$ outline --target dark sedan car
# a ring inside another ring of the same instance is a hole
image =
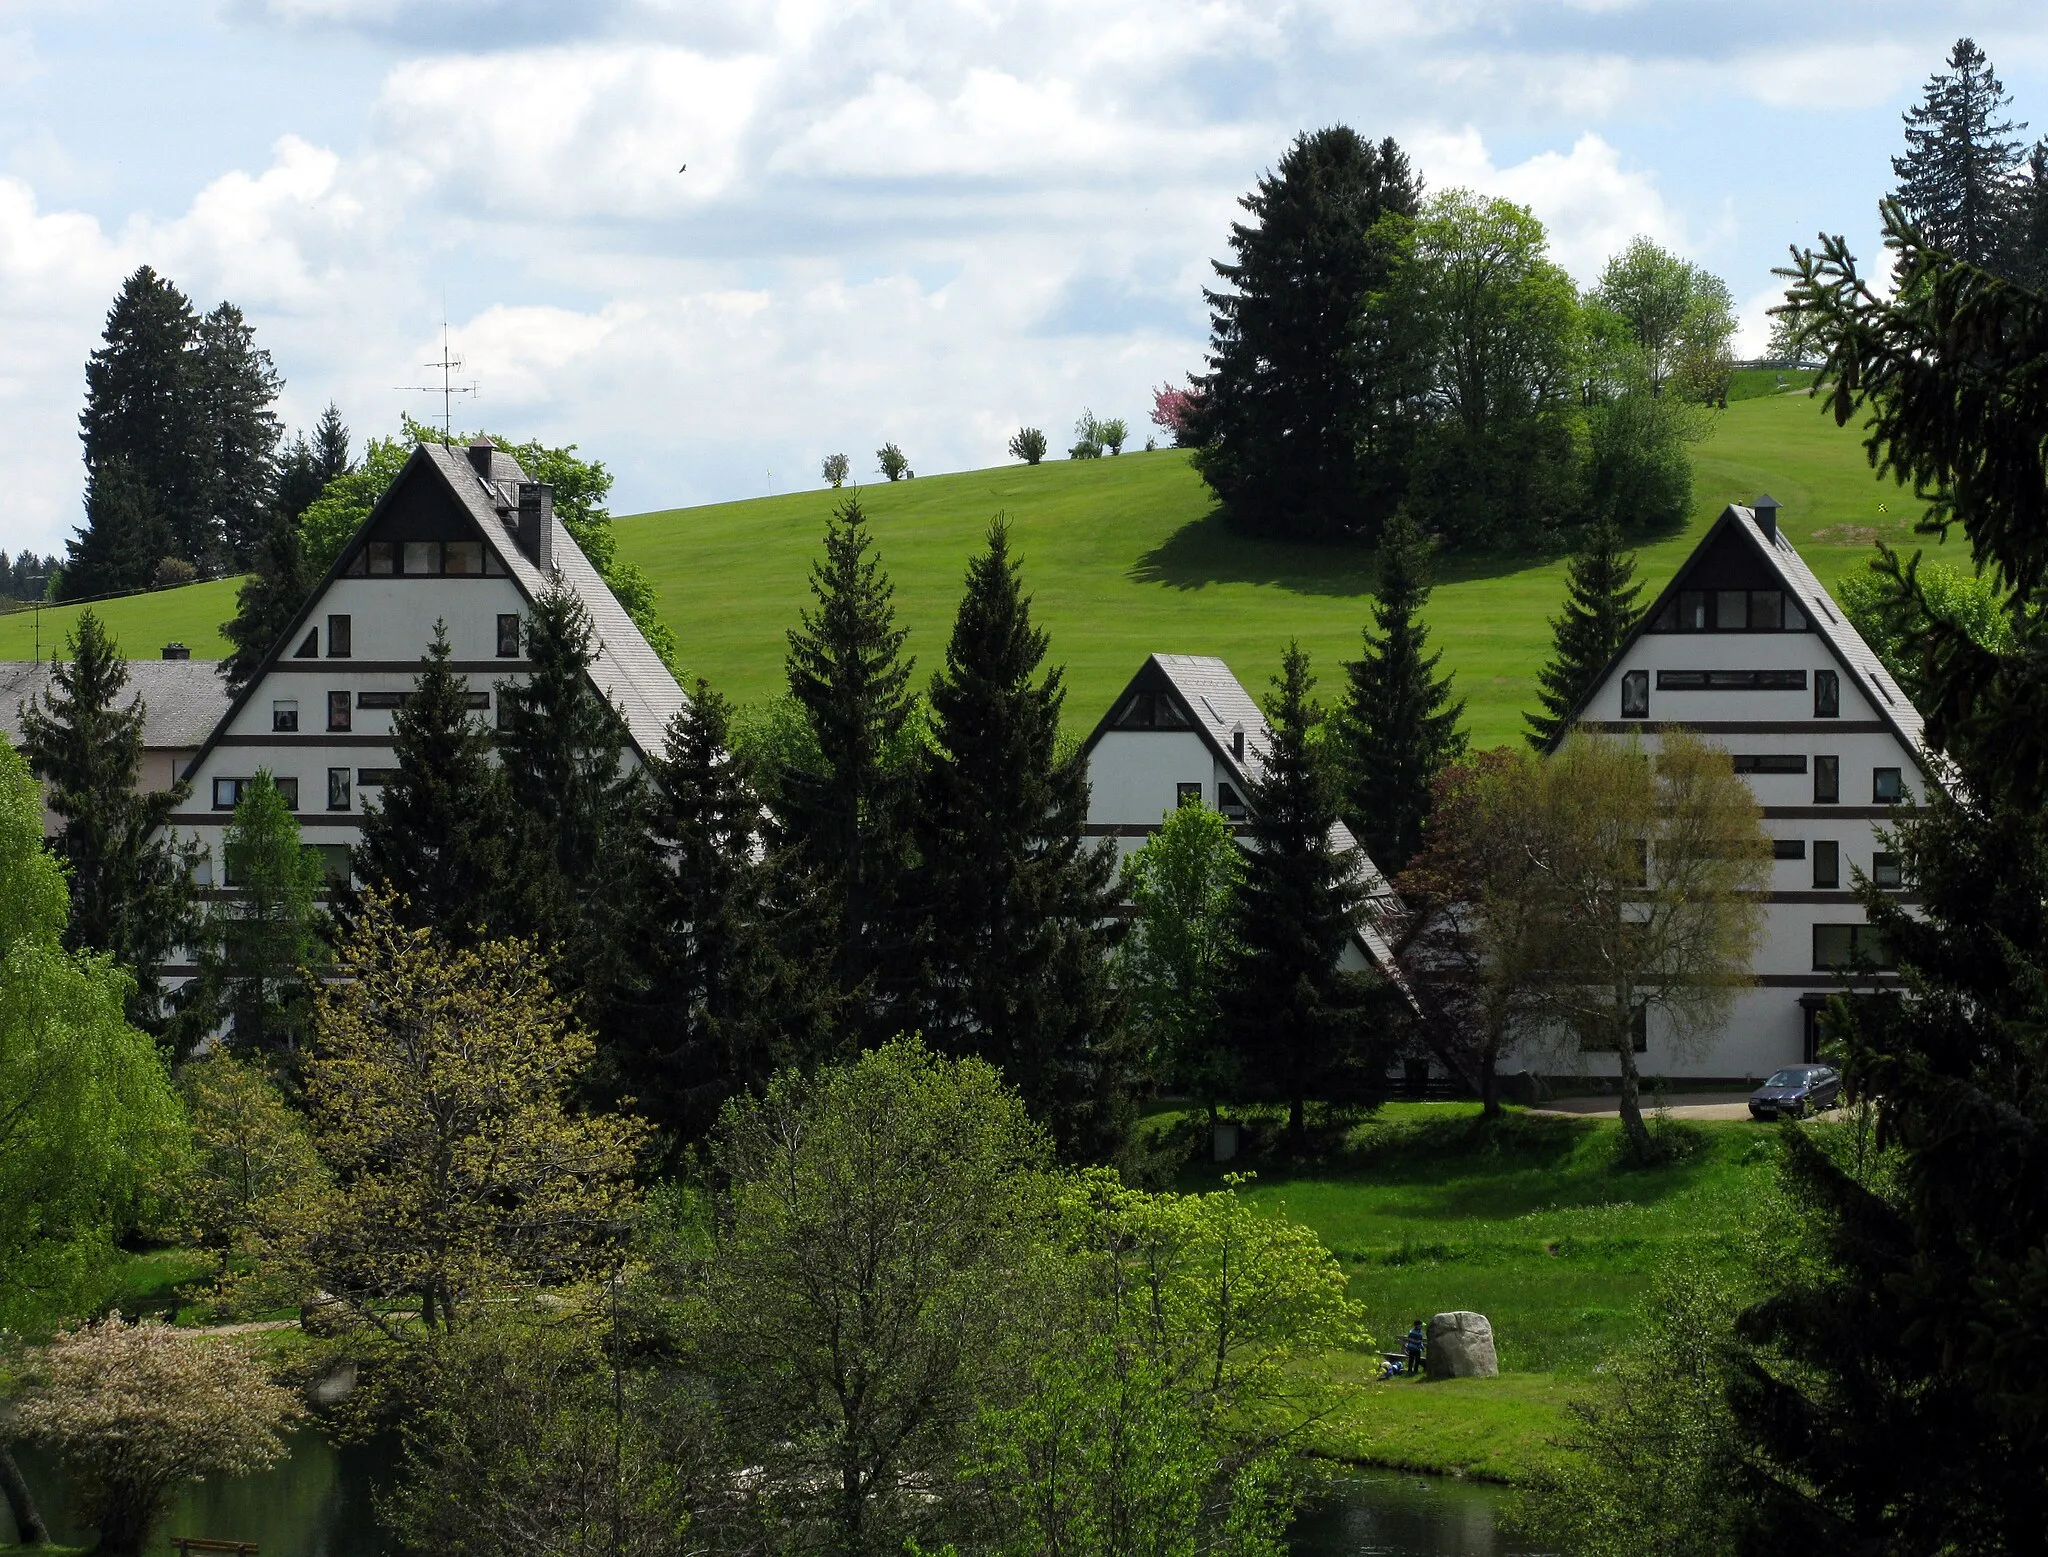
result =
[[[1757,1120],[1774,1119],[1782,1116],[1799,1117],[1836,1106],[1840,1099],[1841,1079],[1838,1072],[1826,1066],[1811,1065],[1784,1068],[1776,1072],[1749,1097],[1749,1111]]]

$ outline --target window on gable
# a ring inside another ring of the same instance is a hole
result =
[[[1877,804],[1898,804],[1904,797],[1901,769],[1896,767],[1873,768],[1873,802]]]
[[[521,618],[517,613],[498,614],[496,621],[496,654],[502,658],[517,658],[520,652]]]
[[[1776,631],[1782,627],[1781,594],[1775,590],[1749,592],[1748,626],[1750,631]]]
[[[1197,806],[1202,805],[1202,785],[1198,782],[1182,782],[1176,784],[1176,807]]]
[[[1832,971],[1863,965],[1876,969],[1889,969],[1893,964],[1880,932],[1876,927],[1866,924],[1817,924],[1812,927],[1814,971]]]
[[[327,810],[332,811],[347,811],[351,809],[351,785],[352,769],[345,767],[330,767],[327,771]]]
[[[1715,592],[1714,628],[1719,631],[1741,631],[1748,627],[1748,592],[1740,590],[1722,590]]]
[[[352,727],[351,702],[350,693],[346,690],[330,690],[327,694],[327,728],[329,732],[349,732]]]
[[[390,576],[396,572],[396,544],[388,541],[373,541],[367,544],[368,573],[374,576]]]
[[[352,617],[348,615],[328,615],[327,620],[328,646],[328,658],[352,658]]]
[[[294,658],[313,658],[318,656],[318,644],[319,632],[318,627],[310,630],[294,653]]]
[[[1625,719],[1647,719],[1649,715],[1649,673],[1645,670],[1624,672],[1621,687],[1621,717]]]
[[[294,699],[277,699],[272,702],[272,729],[274,733],[296,733],[299,727],[298,714],[298,702]]]
[[[1739,774],[1804,774],[1807,770],[1807,757],[1802,754],[1737,754],[1732,757],[1733,770]]]
[[[1228,819],[1234,821],[1245,821],[1248,816],[1248,808],[1234,787],[1226,782],[1218,782],[1218,809]]]
[[[444,551],[444,571],[450,575],[480,575],[483,571],[483,543],[479,541],[454,541],[446,544]]]
[[[1903,878],[1901,858],[1896,852],[1877,852],[1872,855],[1871,881],[1874,886],[1884,889],[1897,889],[1903,886]]]
[[[1806,858],[1806,844],[1804,839],[1795,839],[1775,838],[1773,842],[1773,858],[1777,860],[1802,860]]]
[[[1815,840],[1813,846],[1813,887],[1818,890],[1836,890],[1840,888],[1839,843],[1834,840]]]
[[[1814,679],[1814,717],[1819,718],[1838,718],[1840,708],[1839,673],[1832,670],[1817,670]]]
[[[1125,729],[1188,728],[1189,721],[1172,697],[1162,692],[1140,692],[1130,695],[1118,712],[1114,727]]]
[[[1840,758],[1833,755],[1819,755],[1814,758],[1814,790],[1813,799],[1815,804],[1838,804],[1840,797]]]

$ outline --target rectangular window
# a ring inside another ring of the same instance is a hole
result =
[[[459,541],[446,543],[444,554],[444,569],[448,575],[481,575],[483,568],[483,543],[479,541]]]
[[[1659,690],[1805,690],[1807,683],[1806,671],[1802,670],[1658,670],[1657,685]]]
[[[299,727],[298,718],[298,705],[295,699],[272,700],[272,729],[274,733],[296,733]]]
[[[410,691],[365,691],[357,694],[357,707],[364,710],[393,710],[403,708],[413,695]]]
[[[1802,754],[1737,754],[1732,757],[1733,770],[1737,773],[1772,774],[1804,774],[1807,770],[1807,757]]]
[[[1814,757],[1814,785],[1813,798],[1815,804],[1837,804],[1840,798],[1840,760],[1838,756],[1821,755]]]
[[[403,545],[403,571],[407,576],[424,575],[438,575],[441,571],[441,543],[437,541],[405,541]]]
[[[346,885],[352,877],[351,848],[346,844],[323,843],[302,846],[317,857],[321,865],[324,878],[329,885]]]
[[[1637,670],[1624,673],[1621,688],[1621,716],[1625,719],[1647,719],[1649,715],[1649,676],[1647,671]]]
[[[290,810],[296,813],[299,809],[299,780],[295,777],[275,777],[273,782],[280,796]]]
[[[1703,591],[1681,591],[1679,598],[1680,631],[1705,631],[1708,626],[1708,596]]]
[[[239,802],[243,788],[249,780],[241,778],[215,778],[213,782],[213,810],[232,810]]]
[[[1776,631],[1782,627],[1781,596],[1777,590],[1751,591],[1749,595],[1749,630],[1754,631]]]
[[[1176,807],[1200,806],[1202,802],[1202,785],[1198,782],[1182,782],[1176,784]]]
[[[1248,815],[1248,808],[1233,786],[1224,782],[1218,782],[1218,808],[1227,819],[1234,821],[1244,821]]]
[[[330,767],[327,771],[327,810],[332,811],[347,811],[351,809],[352,801],[351,779],[353,771],[346,767]]]
[[[498,614],[496,621],[496,655],[502,658],[517,658],[520,652],[521,618],[517,613]]]
[[[352,658],[352,617],[348,615],[329,615],[326,622],[328,638],[328,657],[341,658]]]
[[[1813,846],[1813,887],[1817,890],[1836,890],[1840,888],[1839,845],[1836,840],[1815,840]]]
[[[330,690],[327,694],[327,729],[331,732],[349,732],[352,727],[351,704],[350,693],[346,690]]]
[[[1873,802],[1879,804],[1898,804],[1904,797],[1901,769],[1894,767],[1873,768]]]
[[[1777,860],[1802,860],[1806,858],[1806,844],[1804,839],[1781,839],[1773,839],[1773,858]]]
[[[396,543],[374,541],[367,544],[368,574],[375,576],[391,576],[396,570]]]
[[[1884,889],[1897,889],[1903,886],[1902,864],[1898,853],[1880,852],[1872,854],[1871,882],[1874,886]]]
[[[1819,718],[1838,718],[1840,709],[1839,673],[1832,670],[1818,670],[1814,678],[1814,717]]]
[[[1715,593],[1715,629],[1722,631],[1741,631],[1748,626],[1747,607],[1748,593],[1740,590],[1722,590]]]
[[[1887,969],[1893,965],[1878,928],[1866,924],[1818,924],[1813,927],[1813,967],[1815,971],[1837,970],[1862,964],[1878,969]]]
[[[386,786],[397,781],[400,774],[400,769],[379,767],[375,768],[366,767],[357,769],[356,782],[358,787],[379,787]]]

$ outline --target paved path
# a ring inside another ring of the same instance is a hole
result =
[[[1702,1093],[1669,1095],[1665,1100],[1668,1115],[1674,1119],[1736,1120],[1749,1118],[1746,1094]],[[1531,1113],[1586,1117],[1618,1117],[1620,1100],[1615,1095],[1557,1099],[1545,1107],[1530,1109]],[[1646,1115],[1654,1111],[1652,1100],[1646,1094],[1641,1101]]]

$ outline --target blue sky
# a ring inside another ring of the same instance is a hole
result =
[[[1724,276],[1757,331],[1788,244],[1838,230],[1869,254],[1903,109],[1960,33],[1984,45],[2037,134],[2048,130],[2048,9],[2036,4],[1569,3],[976,0],[830,4],[823,0],[210,0],[0,2],[0,448],[10,474],[0,544],[54,549],[79,520],[81,371],[121,277],[146,261],[208,306],[226,296],[244,307],[287,381],[282,411],[298,427],[332,397],[359,436],[419,412],[444,313],[480,393],[471,424],[580,445],[615,469],[618,512],[816,486],[820,457],[840,449],[872,480],[873,450],[892,439],[927,473],[996,462],[1018,423],[1043,425],[1060,445],[1083,406],[1143,424],[1152,386],[1198,366],[1207,323],[1199,294],[1241,194],[1298,130],[1338,121],[1403,142],[1432,186],[1467,185],[1527,202],[1550,227],[1556,257],[1585,282],[1632,233],[1646,232]]]

